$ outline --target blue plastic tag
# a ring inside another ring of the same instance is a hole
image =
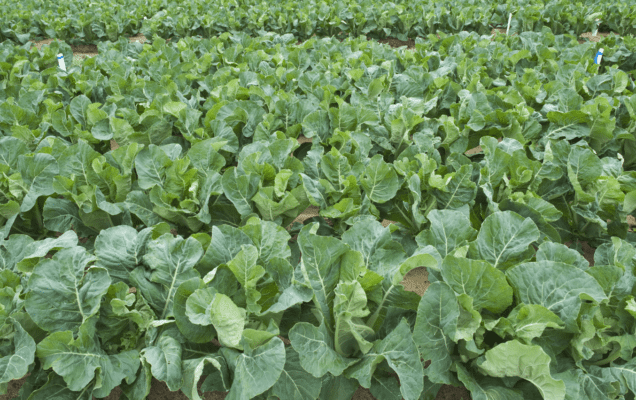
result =
[[[604,53],[600,51],[598,52],[597,52],[594,58],[594,63],[596,64],[600,64],[603,54]]]

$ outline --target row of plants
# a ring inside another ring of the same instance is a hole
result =
[[[45,201],[69,204],[69,212],[97,232],[109,218],[120,224],[127,200],[149,226],[163,217],[188,232],[195,232],[221,214],[235,224],[252,211],[286,226],[309,204],[319,206],[340,232],[347,230],[347,220],[366,210],[401,223],[415,234],[423,228],[427,209],[463,206],[459,197],[443,198],[453,181],[471,189],[474,180],[493,188],[484,192],[493,205],[521,188],[529,188],[568,211],[568,223],[578,237],[593,240],[602,221],[588,222],[597,212],[584,212],[596,202],[594,195],[576,197],[584,207],[579,209],[562,199],[562,189],[541,186],[540,178],[571,179],[544,168],[546,154],[560,153],[551,163],[560,165],[567,176],[571,146],[560,144],[584,140],[594,153],[623,165],[596,189],[602,194],[597,206],[615,202],[632,189],[621,176],[623,167],[630,172],[636,163],[634,148],[634,84],[627,73],[614,65],[600,74],[591,56],[599,44],[578,44],[574,39],[545,32],[493,39],[468,33],[419,43],[414,51],[396,50],[360,39],[340,43],[336,40],[311,40],[298,47],[291,36],[257,38],[225,35],[212,40],[188,39],[169,44],[159,39],[151,45],[130,44],[123,40],[113,45],[102,44],[101,54],[63,72],[54,67],[56,51],[69,52],[57,43],[43,51],[5,44],[1,53],[6,56],[0,83],[0,128],[4,134],[7,170],[2,181],[3,217],[9,228],[39,236],[48,223]],[[485,153],[476,157],[489,162],[505,157],[518,164],[512,170],[507,162],[485,177],[463,153],[479,144],[484,136]],[[630,61],[631,40],[613,37],[600,44],[611,49],[604,60],[624,68]],[[401,164],[402,158],[427,153],[427,174],[410,183],[417,165]],[[364,180],[373,176],[393,182],[385,196]],[[500,136],[518,143],[501,154],[490,141]],[[233,178],[246,184],[245,193],[229,195]],[[232,197],[248,199],[232,214],[226,208]],[[32,161],[18,162],[21,155],[46,152]],[[315,141],[299,146],[295,139],[301,134]],[[52,180],[56,176],[79,175],[84,178]],[[108,156],[112,140],[122,146]],[[624,217],[615,216],[621,230],[625,231]],[[75,160],[82,154],[81,164],[96,170],[91,174]],[[219,200],[210,204],[206,198],[223,193]],[[56,193],[64,198],[39,198]],[[72,219],[56,231],[65,231]],[[320,167],[328,159],[333,167]],[[363,198],[377,205],[363,205]]]
[[[55,66],[58,51],[72,58],[68,45],[57,42],[39,49],[0,43],[0,152],[0,320],[0,388],[30,372],[20,394],[21,399],[105,397],[118,385],[128,399],[146,398],[153,377],[197,400],[201,391],[228,391],[229,399],[349,399],[360,384],[380,399],[433,399],[442,384],[465,385],[474,398],[617,399],[634,389],[634,239],[625,219],[636,207],[632,63],[633,39],[611,36],[598,45],[545,31],[493,38],[465,32],[417,43],[413,52],[359,39],[311,39],[298,46],[294,35],[223,35],[212,39],[154,40],[152,44],[100,43],[100,54],[62,71]],[[431,285],[423,296],[404,290],[401,281],[411,269],[427,266]],[[582,240],[597,247],[592,266],[579,253]],[[301,224],[292,221],[311,204],[321,213]],[[602,69],[591,62],[598,46],[608,48]],[[467,157],[466,150],[480,144],[483,151]],[[382,218],[397,222],[384,229]],[[313,140],[299,145],[300,134]]]
[[[442,31],[446,33],[469,31],[486,34],[496,27],[506,27],[509,13],[513,13],[511,28],[513,32],[540,31],[548,26],[555,34],[568,33],[577,35],[595,30],[595,18],[602,19],[601,29],[611,31],[621,35],[633,34],[636,5],[631,1],[586,1],[574,3],[565,0],[533,1],[495,3],[483,0],[464,1],[460,6],[449,0],[426,2],[359,0],[334,1],[330,0],[288,0],[274,3],[254,0],[217,0],[213,2],[198,0],[183,1],[169,0],[154,0],[141,3],[128,0],[81,2],[70,0],[43,3],[36,0],[13,1],[1,0],[0,40],[9,39],[20,43],[45,38],[56,38],[74,44],[97,43],[105,40],[116,41],[119,37],[136,35],[140,32],[149,37],[177,38],[197,35],[213,37],[225,32],[242,32],[255,36],[264,31],[286,34],[290,33],[303,40],[313,36],[347,35],[356,37],[363,34],[373,38],[395,37],[404,40]]]

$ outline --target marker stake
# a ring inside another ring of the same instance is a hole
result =
[[[506,35],[508,35],[511,23],[512,13],[510,13],[509,16],[508,24],[507,26]]]
[[[594,63],[598,65],[600,65],[604,51],[603,47],[602,49],[601,47],[598,52],[596,54],[594,59]]]
[[[593,32],[593,36],[597,36],[598,34],[598,29],[600,25],[601,22],[600,19],[597,19],[595,20],[596,24],[595,31]]]
[[[64,71],[66,71],[66,68],[63,54],[61,53],[60,52],[57,56],[59,67]]]

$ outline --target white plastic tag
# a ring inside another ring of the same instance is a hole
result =
[[[604,51],[603,47],[602,49],[601,47],[598,52],[596,54],[594,59],[594,63],[598,65],[600,65]]]
[[[66,68],[63,54],[61,53],[57,55],[58,62],[59,66],[62,70],[66,71]]]
[[[600,25],[601,22],[600,19],[596,19],[595,22],[596,24],[595,29],[593,33],[593,36],[597,36],[598,34],[598,29]]]
[[[506,35],[508,35],[511,23],[512,13],[510,13],[509,16],[508,24],[507,26]]]

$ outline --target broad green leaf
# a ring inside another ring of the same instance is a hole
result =
[[[318,224],[314,223],[303,228],[298,237],[298,242],[302,255],[300,267],[305,280],[314,292],[314,300],[324,319],[329,330],[332,327],[331,306],[334,296],[334,290],[337,284],[339,276],[340,257],[347,251],[348,247],[340,241],[332,237],[318,236],[316,232],[318,228]]]
[[[137,339],[155,318],[154,313],[140,294],[129,293],[130,289],[124,282],[117,282],[109,287],[108,291],[102,300],[97,327],[98,334],[103,343],[104,343],[116,337],[122,343],[129,341],[133,347]],[[136,336],[130,335],[126,335],[134,332]],[[133,328],[133,322],[138,328]]]
[[[180,237],[175,238],[172,234],[164,234],[156,240],[150,241],[147,246],[147,250],[143,259],[152,272],[150,280],[162,286],[163,290],[160,308],[158,310],[158,319],[163,320],[173,315],[173,301],[176,291],[180,284],[194,277],[198,277],[198,273],[194,270],[194,266],[199,260],[203,254],[203,250],[201,244],[195,239],[190,237],[186,241]]]
[[[402,319],[395,329],[381,341],[375,342],[373,348],[363,357],[361,361],[348,369],[346,374],[357,379],[361,385],[367,388],[371,387],[371,379],[379,363],[386,360],[389,366],[397,373],[400,380],[400,391],[405,400],[418,400],[423,388],[423,366],[420,360],[420,356],[409,325],[406,320]]]
[[[34,241],[31,237],[26,235],[14,234],[9,237],[8,239],[0,241],[0,268],[4,270],[9,270],[14,271],[18,262],[22,260],[25,255],[30,254],[37,245],[33,245]]]
[[[443,262],[441,270],[444,280],[457,294],[466,294],[472,298],[474,308],[478,310],[484,308],[494,313],[501,313],[512,304],[512,298],[513,292],[506,279],[505,273],[495,268],[487,262],[447,256]]]
[[[139,152],[135,160],[135,169],[139,178],[138,182],[140,188],[145,190],[150,189],[156,185],[163,187],[166,181],[166,170],[172,165],[172,161],[166,154],[162,148],[154,145],[150,145]]]
[[[377,155],[372,158],[367,166],[363,176],[361,178],[361,185],[370,200],[377,203],[384,203],[392,199],[396,194],[400,186],[398,177],[392,165],[385,163],[381,155]]]
[[[264,263],[266,263],[275,257],[282,259],[288,259],[291,255],[291,251],[287,242],[292,238],[284,227],[269,221],[263,221],[256,218],[250,218],[245,225],[241,227],[241,231],[248,235],[258,250],[258,257]]]
[[[224,358],[217,354],[212,354],[197,359],[183,360],[183,385],[181,389],[189,399],[196,400],[201,400],[198,391],[198,383],[204,372],[204,369],[208,364],[219,372],[215,374],[221,380],[220,385],[226,391],[230,389],[230,381],[229,372]]]
[[[365,355],[374,345],[368,340],[373,338],[375,331],[364,324],[362,318],[367,316],[370,312],[367,308],[367,298],[364,290],[358,281],[340,282],[335,289],[335,295],[333,307],[333,311],[335,323],[334,328],[334,342],[336,351],[345,356],[351,356],[359,350]]]
[[[201,260],[199,266],[207,273],[220,265],[229,263],[241,250],[243,245],[251,245],[253,242],[250,237],[239,229],[226,225],[221,225],[212,227],[210,244],[207,249],[205,254]]]
[[[541,261],[545,260],[559,262],[576,266],[583,270],[589,268],[589,262],[577,251],[559,243],[545,242],[538,247],[536,254],[536,261]],[[604,263],[596,263],[600,265]]]
[[[247,311],[251,313],[256,313],[260,312],[261,308],[257,302],[261,297],[261,293],[257,290],[256,286],[258,282],[265,274],[265,269],[261,266],[257,264],[258,256],[258,251],[256,247],[252,245],[243,245],[241,249],[238,253],[227,265],[234,275],[244,291],[247,299]]]
[[[388,244],[392,239],[390,229],[383,227],[381,223],[377,221],[367,220],[361,220],[352,225],[342,236],[342,241],[352,249],[361,253],[363,257],[363,262],[365,267],[369,268],[371,263],[371,259],[376,250]]]
[[[225,195],[234,205],[241,216],[246,216],[253,212],[252,205],[252,199],[258,190],[259,176],[255,174],[240,174],[235,167],[228,168],[223,175],[222,182],[223,190]]]
[[[217,291],[212,287],[207,287],[203,286],[202,288],[198,288],[192,292],[185,302],[185,312],[190,322],[196,325],[205,326],[212,325],[210,309]]]
[[[575,190],[577,197],[584,201],[594,201],[594,196],[586,192],[586,188],[599,178],[602,174],[602,164],[600,159],[590,149],[577,146],[573,146],[568,159],[567,169],[569,179]]]
[[[218,334],[219,341],[222,345],[240,349],[240,340],[242,335],[245,322],[245,317],[246,313],[244,309],[237,306],[234,303],[229,297],[217,292],[210,306],[211,321]]]
[[[5,384],[15,379],[19,379],[26,375],[29,371],[29,367],[33,362],[36,349],[36,344],[32,337],[28,334],[16,320],[12,318],[5,321],[12,324],[15,330],[13,339],[14,345],[14,351],[0,359],[0,384]]]
[[[141,355],[150,365],[152,374],[156,379],[166,382],[168,388],[172,391],[178,390],[182,385],[182,346],[177,340],[172,337],[167,335],[162,335],[155,345],[147,347],[142,350]]]
[[[445,181],[445,190],[443,191],[436,189],[433,192],[438,201],[438,207],[441,209],[456,209],[466,204],[469,204],[475,197],[477,191],[477,187],[475,183],[471,181],[472,169],[472,165],[468,164],[460,167],[458,171],[449,176]]]
[[[618,379],[610,379],[606,376],[597,376],[591,373],[587,373],[580,369],[571,369],[555,374],[554,377],[564,381],[566,390],[565,400],[608,400],[616,397],[618,391],[616,387],[618,383]],[[628,375],[632,375],[636,372],[632,369],[629,369]],[[615,368],[609,368],[614,372]]]
[[[400,392],[400,386],[397,379],[393,376],[388,376],[375,373],[372,378],[370,390],[371,394],[378,400],[402,400],[403,398]]]
[[[49,238],[33,242],[27,247],[22,255],[22,259],[16,263],[17,270],[27,273],[32,272],[37,263],[48,255],[50,251],[75,247],[78,243],[78,235],[73,231],[68,231],[56,238]]]
[[[297,322],[289,332],[289,339],[294,349],[298,352],[301,364],[304,369],[315,377],[319,378],[329,372],[335,376],[340,376],[348,366],[357,361],[356,359],[348,359],[336,352],[333,346],[333,340],[326,328],[322,325],[318,327],[305,322]]]
[[[505,318],[506,322],[502,322],[495,326],[493,330],[503,337],[508,334],[513,338],[520,339],[520,341],[527,344],[531,344],[533,339],[541,337],[546,328],[563,329],[565,324],[556,314],[541,305],[535,304],[525,305],[527,304],[520,304],[511,311],[509,315]]]
[[[78,391],[74,391],[70,390],[63,378],[54,372],[48,373],[48,378],[44,385],[29,393],[28,399],[33,400],[48,400],[53,398],[63,400],[93,400],[93,395],[92,394],[94,387],[92,383]],[[20,400],[26,399],[23,396]]]
[[[321,380],[313,376],[302,368],[298,354],[293,347],[289,346],[285,348],[286,354],[285,365],[279,378],[271,389],[271,394],[281,399],[313,400],[317,399],[321,391]]]
[[[452,210],[432,210],[427,217],[431,223],[430,228],[423,231],[416,237],[417,243],[421,246],[432,245],[439,251],[442,258],[453,252],[456,248],[461,247],[475,239],[477,235],[477,231],[472,228],[469,218],[463,212]]]
[[[503,384],[499,385],[494,385],[493,382],[487,383],[480,377],[480,379],[475,378],[464,365],[457,363],[456,365],[458,378],[470,392],[473,400],[498,400],[502,399],[511,400],[524,400],[523,395],[516,390],[505,387]]]
[[[439,281],[431,284],[421,299],[413,332],[413,337],[424,361],[431,360],[431,364],[424,372],[432,382],[449,384],[456,383],[456,379],[449,370],[452,363],[451,356],[454,352],[455,344],[451,338],[455,336],[459,315],[459,306],[454,292],[446,283]]]
[[[76,330],[86,320],[97,313],[103,296],[107,291],[111,283],[108,273],[104,268],[94,267],[87,268],[96,259],[87,253],[83,247],[73,247],[59,251],[50,259],[45,259],[38,263],[30,277],[27,287],[29,292],[25,304],[26,309],[33,320],[39,327],[50,332]],[[56,306],[51,309],[51,303]]]
[[[96,265],[104,268],[108,270],[109,274],[114,281],[121,281],[129,283],[129,273],[141,264],[148,244],[151,239],[152,229],[145,229],[140,232],[131,227],[122,225],[107,229],[100,232],[95,241],[95,254],[97,258]]]
[[[484,361],[478,364],[480,371],[488,375],[496,377],[518,377],[528,380],[538,388],[545,400],[563,400],[566,394],[564,381],[560,380],[555,380],[550,373],[550,365],[551,359],[543,350],[540,346],[532,345],[526,345],[514,340],[496,346],[485,353]]]
[[[93,393],[97,397],[105,397],[125,379],[129,381],[133,380],[140,364],[139,354],[137,350],[132,350],[117,354],[109,355],[101,348],[101,344],[95,333],[94,322],[88,321],[80,327],[77,339],[74,339],[72,331],[60,331],[52,333],[40,342],[37,346],[36,354],[41,361],[44,369],[52,368],[59,375],[63,377],[69,389],[73,391],[84,391],[94,378],[97,382]]]
[[[528,305],[533,304],[541,305],[557,315],[564,321],[567,332],[578,332],[577,319],[583,299],[590,300],[599,303],[605,300],[606,296],[602,288],[593,277],[583,272],[575,266],[551,261],[541,261],[521,264],[508,270],[506,274],[514,290],[518,301]]]
[[[506,269],[515,264],[530,258],[534,252],[530,245],[539,238],[540,233],[533,221],[529,218],[524,218],[513,212],[506,211],[494,213],[484,220],[476,240],[471,243],[469,254],[470,258],[484,260],[492,264],[495,268]]]
[[[285,347],[281,339],[275,337],[266,344],[252,350],[249,346],[244,353],[240,353],[234,350],[227,348],[222,348],[221,351],[232,367],[233,365],[234,375],[232,386],[225,400],[237,400],[250,399],[266,391],[274,385],[279,379],[285,365]]]
[[[192,295],[197,291],[205,287],[204,282],[199,278],[192,278],[182,283],[178,288],[174,296],[173,311],[177,326],[180,332],[189,340],[195,343],[205,343],[210,341],[216,337],[216,332],[211,326],[202,326],[191,322],[187,310],[187,302]]]
[[[58,164],[54,157],[49,154],[43,153],[39,153],[34,155],[21,155],[18,159],[18,169],[25,185],[23,190],[26,190],[20,209],[21,212],[26,212],[32,209],[36,204],[37,199],[42,196],[47,196],[53,194],[55,190],[53,186],[54,177],[59,174],[59,169]]]
[[[318,400],[351,400],[359,385],[355,379],[350,379],[342,375],[335,376],[330,373],[326,373],[322,378],[322,388]]]

